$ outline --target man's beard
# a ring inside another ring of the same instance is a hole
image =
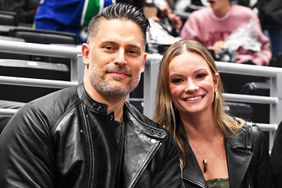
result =
[[[107,97],[113,97],[118,98],[123,97],[127,95],[133,90],[137,87],[138,84],[140,79],[140,74],[137,79],[131,80],[127,85],[125,84],[121,86],[122,85],[118,84],[116,86],[115,82],[118,82],[122,80],[118,78],[111,80],[106,80],[105,77],[107,73],[114,71],[108,68],[106,71],[107,72],[103,75],[101,71],[99,71],[93,67],[89,76],[89,77],[91,84],[98,92]],[[131,73],[126,73],[127,76],[132,77]]]

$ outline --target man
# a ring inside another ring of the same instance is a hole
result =
[[[141,12],[131,5],[119,4],[113,4],[105,9],[90,22],[87,43],[82,44],[82,51],[85,68],[83,84],[59,91],[32,102],[21,108],[4,129],[0,138],[0,187],[44,187],[48,188],[57,187],[101,188],[130,187],[154,188],[159,187],[181,187],[182,184],[179,165],[178,152],[172,139],[163,129],[141,114],[125,100],[128,95],[137,85],[146,60],[145,45],[145,35],[148,25],[148,21]]]
[[[282,5],[280,0],[257,0],[257,4],[258,14],[260,20],[264,31],[268,36],[270,38],[272,54],[272,66],[277,66],[281,67],[282,63],[278,61],[280,57],[281,59],[282,49]]]
[[[274,140],[273,145],[271,152],[271,156],[270,157],[273,174],[274,181],[275,185],[276,188],[280,188],[282,184],[282,163],[281,159],[282,155],[282,122],[280,122],[276,131]]]

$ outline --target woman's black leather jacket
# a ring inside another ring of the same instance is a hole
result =
[[[228,169],[230,188],[271,188],[273,185],[269,156],[268,148],[264,136],[263,132],[260,131],[257,126],[251,125],[246,125],[238,132],[234,134],[231,133],[225,136],[225,145]],[[186,188],[208,188],[194,154],[190,146],[188,144],[187,149],[188,154],[187,158],[183,176],[184,182]]]

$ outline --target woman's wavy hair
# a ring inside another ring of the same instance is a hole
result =
[[[171,94],[169,88],[169,65],[173,58],[179,55],[188,51],[200,55],[208,64],[212,72],[213,76],[218,72],[214,61],[209,51],[200,43],[196,41],[190,40],[181,40],[171,45],[164,54],[160,64],[159,73],[157,83],[156,99],[155,110],[153,118],[156,122],[163,126],[174,138],[179,149],[181,161],[185,164],[185,159],[186,155],[185,148],[187,140],[184,128],[182,124],[177,110],[172,101]],[[224,133],[231,132],[236,132],[242,127],[243,121],[235,119],[227,114],[224,110],[224,102],[222,94],[223,90],[221,80],[219,79],[218,87],[214,97],[213,108],[213,116],[216,120],[217,124]]]

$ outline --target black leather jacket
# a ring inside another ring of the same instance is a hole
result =
[[[0,137],[0,182],[1,188],[8,187],[42,187],[50,188],[54,187],[101,188],[114,188],[117,175],[116,171],[118,164],[116,156],[118,152],[114,133],[110,129],[114,122],[114,114],[106,114],[107,106],[96,102],[89,98],[82,85],[62,90],[37,100],[26,105],[15,115],[4,129]],[[179,164],[178,151],[173,140],[164,130],[140,113],[127,102],[124,107],[124,113],[123,118],[126,126],[122,173],[124,187],[145,188],[162,188],[166,187],[175,188],[183,186]]]
[[[282,149],[282,122],[280,122],[280,123],[277,130],[276,129],[275,137],[272,150],[271,153],[271,163],[274,177],[274,181],[276,186],[276,188],[281,188],[282,186]]]
[[[246,126],[235,134],[230,134],[225,136],[225,145],[227,161],[229,178],[230,188],[270,188],[273,186],[268,149],[263,133],[259,130],[257,126],[253,126],[246,132],[248,126]],[[191,147],[188,144],[187,148],[188,154],[184,171],[184,183],[186,188],[208,188],[204,178]]]

